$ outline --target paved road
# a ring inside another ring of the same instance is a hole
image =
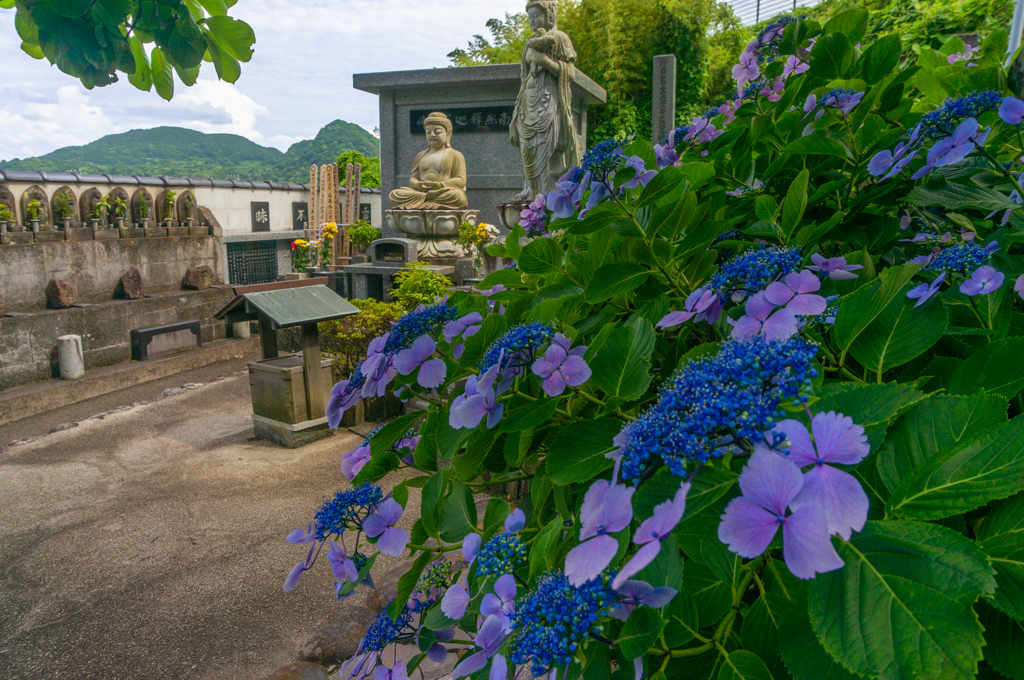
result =
[[[0,675],[4,680],[77,679],[259,680],[292,660],[310,635],[349,605],[335,602],[327,563],[305,576],[296,591],[284,595],[280,585],[302,550],[283,541],[283,536],[306,522],[325,497],[344,483],[338,468],[339,454],[358,444],[359,437],[348,432],[292,452],[252,438],[248,381],[240,361],[208,367],[2,427],[0,432],[0,542]],[[83,422],[78,427],[14,445],[9,442],[47,431],[57,422],[74,421],[128,403],[145,401],[126,411]],[[203,381],[202,387],[160,399],[165,387]],[[382,559],[377,567],[387,570],[394,560]]]

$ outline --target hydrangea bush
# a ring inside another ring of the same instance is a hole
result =
[[[483,296],[459,292],[411,311],[372,344],[362,365],[334,388],[327,413],[333,425],[362,398],[392,392],[430,404],[381,427],[341,462],[351,484],[288,540],[311,546],[285,584],[290,589],[325,547],[342,598],[366,580],[373,558],[361,552],[369,542],[386,554],[412,553],[414,564],[338,678],[404,678],[423,661],[459,656],[452,678],[748,678],[760,680],[1024,678],[1024,287],[1022,187],[1024,102],[1006,93],[1005,34],[992,34],[968,59],[958,38],[908,64],[898,35],[863,46],[867,13],[853,9],[823,24],[791,16],[768,25],[746,49],[733,72],[738,94],[653,146],[641,140],[612,140],[594,146],[551,193],[530,203],[518,228],[490,251],[515,263],[482,282]],[[496,495],[478,518],[473,493],[523,481],[529,491],[513,505]],[[413,487],[420,490],[422,511],[408,533],[396,527]],[[394,642],[418,646],[408,666],[380,652]],[[399,468],[408,471],[388,495],[374,484]]]

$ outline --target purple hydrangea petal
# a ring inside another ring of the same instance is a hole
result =
[[[728,319],[729,323],[733,325],[730,337],[739,340],[747,340],[757,335],[760,331],[762,326],[762,322],[750,316],[744,316],[737,320]]]
[[[671,328],[682,324],[694,316],[697,312],[681,311],[675,311],[669,313],[656,324],[656,328],[663,329]]]
[[[557,397],[564,393],[566,386],[566,381],[560,370],[556,370],[542,381],[542,387],[545,393],[550,397]]]
[[[497,595],[489,593],[485,594],[480,604],[480,614],[485,617],[493,615],[500,615],[502,602],[500,598]]]
[[[495,654],[492,660],[492,665],[488,676],[488,680],[506,680],[508,671],[507,664],[503,655],[499,654]]]
[[[515,578],[512,574],[505,574],[497,579],[495,583],[494,590],[495,594],[504,602],[509,602],[515,599],[517,592],[517,588]]]
[[[580,514],[581,527],[580,540],[584,540],[597,535],[598,519],[604,504],[604,499],[612,485],[606,480],[596,480],[589,488],[584,497],[584,501],[581,507]]]
[[[1003,100],[997,113],[1003,121],[1012,125],[1019,125],[1024,118],[1024,101],[1013,97],[1006,97]]]
[[[783,450],[785,456],[799,467],[814,464],[818,457],[811,440],[810,433],[805,425],[799,421],[792,419],[787,419],[779,422],[772,428],[772,433],[781,433],[785,435],[789,444],[788,448]],[[767,442],[771,437],[770,432],[765,438]]]
[[[481,535],[473,532],[464,536],[462,551],[464,557],[467,561],[472,562],[478,554],[480,550],[482,539]]]
[[[387,555],[394,556],[401,556],[410,538],[407,531],[393,527],[390,527],[384,531],[378,540],[376,546],[379,551]]]
[[[825,462],[847,465],[857,465],[869,454],[870,449],[864,427],[853,423],[852,418],[831,411],[829,412],[816,414],[812,421],[812,431],[819,458]]]
[[[688,483],[683,483],[672,499],[666,500],[655,507],[651,517],[643,521],[635,533],[633,539],[636,544],[641,545],[656,540],[662,540],[669,535],[685,514],[686,498],[692,484]]]
[[[560,371],[565,380],[568,385],[575,387],[579,386],[588,381],[592,375],[592,371],[584,359],[578,356],[569,356],[562,365]]]
[[[566,557],[564,573],[573,586],[578,587],[590,580],[597,577],[607,567],[618,551],[618,542],[612,537],[606,534],[602,534],[584,542],[572,549]]]
[[[488,659],[485,652],[481,651],[466,657],[455,667],[450,676],[452,680],[471,675],[483,669],[487,664]]]
[[[448,652],[447,648],[443,645],[439,643],[435,643],[428,649],[426,653],[429,660],[435,663],[443,663],[446,661]]]
[[[661,608],[667,606],[678,593],[676,589],[666,586],[653,589],[650,594],[641,597],[640,601],[647,606],[654,608]]]
[[[515,533],[523,529],[526,523],[525,512],[518,507],[509,514],[504,523],[505,530],[510,533]]]
[[[861,531],[867,519],[869,507],[869,500],[859,481],[848,473],[827,465],[817,465],[804,475],[804,486],[800,494],[793,502],[792,507],[798,509],[808,503],[820,507],[824,514],[829,534],[837,534],[844,540],[848,540],[854,531]]]
[[[389,526],[388,522],[379,514],[373,514],[366,518],[362,523],[362,529],[367,536],[374,538],[382,535]]]
[[[628,527],[632,520],[633,514],[631,503],[635,488],[622,485],[614,485],[609,488],[604,500],[602,507],[601,521],[607,533],[615,533]]]
[[[284,592],[289,592],[294,588],[302,574],[307,568],[307,564],[305,560],[302,560],[295,565],[289,573],[283,587]]]
[[[762,334],[766,340],[785,340],[795,335],[798,331],[798,326],[795,314],[792,310],[787,307],[778,310],[765,321],[762,328]],[[824,305],[821,310],[824,311]]]
[[[441,603],[441,610],[449,619],[457,621],[463,618],[470,601],[469,594],[461,584],[454,584],[446,590]]]
[[[779,522],[776,515],[766,510],[757,503],[742,496],[732,500],[726,508],[718,528],[718,537],[730,550],[745,558],[749,559],[760,556],[770,545],[779,528]]]
[[[446,362],[442,359],[433,359],[423,363],[417,377],[417,382],[422,386],[428,388],[437,388],[444,382],[447,367]]]
[[[661,541],[653,541],[642,546],[622,568],[612,582],[612,589],[618,589],[629,579],[641,571],[653,561],[659,553],[661,548]]]
[[[389,526],[394,526],[404,513],[402,506],[393,498],[387,498],[377,506],[377,511]]]
[[[827,522],[821,508],[808,502],[783,521],[783,554],[785,562],[794,576],[803,579],[811,579],[818,573],[823,573],[844,567],[844,563],[835,550],[827,529]]]
[[[802,475],[798,467],[791,462],[776,455],[755,451],[741,473],[739,480],[740,489],[745,497],[778,516],[782,516],[790,503],[799,493],[803,483]]]
[[[503,624],[499,617],[495,616],[488,616],[480,627],[475,640],[475,644],[483,650],[488,657],[493,656],[504,641],[506,637]]]

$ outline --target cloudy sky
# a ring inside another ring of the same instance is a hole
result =
[[[0,160],[38,156],[65,146],[84,144],[109,134],[166,125],[189,128],[204,132],[239,134],[260,144],[286,150],[293,142],[314,137],[321,127],[338,118],[372,129],[378,124],[378,97],[352,89],[353,73],[446,67],[448,51],[463,46],[476,33],[486,34],[485,20],[524,9],[524,0],[446,0],[440,3],[409,0],[240,0],[230,13],[252,25],[257,37],[253,61],[242,65],[242,76],[234,86],[216,80],[212,64],[204,64],[198,83],[190,89],[176,82],[175,98],[169,104],[152,92],[137,91],[123,76],[120,83],[89,91],[45,61],[36,61],[23,53],[14,26],[14,10],[0,10]]]

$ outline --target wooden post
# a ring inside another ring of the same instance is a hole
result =
[[[261,345],[262,349],[263,359],[268,359],[277,358],[279,354],[276,332],[273,328],[272,322],[265,316],[260,313],[259,320]]]
[[[325,386],[323,380],[320,353],[318,327],[316,323],[303,324],[304,381],[306,389],[307,411],[309,421],[321,418],[325,415],[326,405]]]

